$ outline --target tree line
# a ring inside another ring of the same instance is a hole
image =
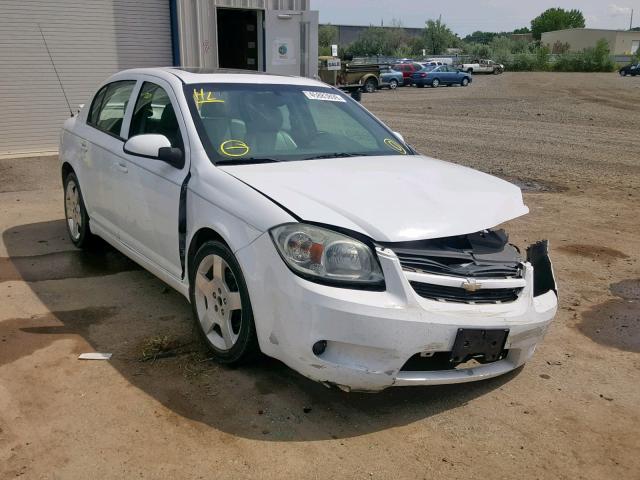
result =
[[[394,21],[391,27],[380,27],[372,26],[364,30],[355,41],[348,45],[342,45],[338,54],[360,57],[383,56],[401,58],[407,57],[422,58],[423,52],[428,56],[447,54],[448,49],[458,49],[464,55],[480,58],[490,58],[505,65],[509,70],[534,70],[557,69],[564,71],[610,71],[615,66],[609,59],[609,47],[606,41],[598,43],[595,47],[580,54],[568,54],[568,45],[556,44],[550,49],[540,43],[540,39],[544,32],[570,28],[584,28],[585,22],[583,14],[578,9],[566,10],[559,8],[550,8],[531,20],[530,26],[520,28],[510,32],[491,32],[477,31],[462,38],[455,34],[440,18],[428,20],[420,36],[412,36],[406,33],[399,22]],[[324,25],[319,28],[319,55],[331,55],[331,45],[337,43],[338,31],[336,26]],[[549,62],[549,57],[552,53],[557,55],[553,57],[554,62]]]

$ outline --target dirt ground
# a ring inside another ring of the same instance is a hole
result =
[[[537,239],[549,238],[560,291],[560,310],[545,340],[528,366],[501,378],[467,385],[387,390],[379,394],[349,394],[325,388],[268,359],[248,368],[230,369],[211,363],[195,339],[187,301],[112,249],[87,254],[74,250],[66,236],[62,219],[62,195],[56,161],[50,157],[0,161],[0,477],[74,479],[97,478],[305,478],[391,479],[470,478],[637,479],[640,468],[640,263],[640,114],[640,79],[607,74],[508,74],[476,77],[470,88],[402,89],[365,95],[363,103],[400,133],[422,153],[466,165],[515,181],[524,187],[531,214],[507,225],[513,242],[523,246]],[[78,361],[79,352],[113,352],[111,361]]]

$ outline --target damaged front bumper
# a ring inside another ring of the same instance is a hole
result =
[[[533,354],[537,345],[542,339],[557,310],[555,284],[543,293],[536,291],[535,264],[543,272],[545,260],[549,266],[544,278],[553,278],[545,244],[532,249],[527,261],[523,263],[515,299],[498,303],[440,301],[420,295],[411,282],[413,277],[403,268],[397,254],[386,248],[378,248],[378,255],[385,278],[386,291],[379,292],[336,288],[309,282],[292,274],[279,257],[267,235],[263,235],[252,244],[235,253],[246,275],[261,349],[265,354],[279,359],[302,374],[314,380],[335,385],[346,390],[375,391],[394,386],[445,384],[466,382],[494,377],[508,372],[524,364]],[[443,363],[443,359],[449,359],[460,330],[507,330],[497,361],[469,366]]]

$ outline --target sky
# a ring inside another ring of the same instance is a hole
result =
[[[393,19],[399,20],[405,27],[422,27],[427,19],[442,16],[443,21],[456,33],[463,36],[478,30],[487,31],[509,31],[525,26],[530,26],[530,21],[548,8],[559,7],[566,9],[577,8],[584,13],[587,28],[628,29],[631,9],[635,9],[633,27],[640,26],[640,0],[584,0],[578,1],[560,0],[451,0],[444,2],[421,0],[311,0],[311,8],[320,12],[320,23],[367,25],[391,24]]]

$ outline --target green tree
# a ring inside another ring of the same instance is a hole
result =
[[[531,30],[535,39],[540,40],[543,33],[550,31],[572,28],[585,28],[585,20],[582,12],[576,9],[569,10],[565,10],[561,8],[550,8],[531,21]]]
[[[446,48],[457,47],[461,44],[461,40],[439,19],[435,20],[427,20],[423,34],[424,38],[425,48],[428,54],[437,55],[444,53]]]
[[[402,28],[398,27],[370,27],[361,32],[357,40],[348,46],[347,51],[350,54],[356,56],[373,56],[377,55],[390,56],[395,56],[399,54],[405,54],[412,50],[411,40]]]
[[[476,31],[464,37],[463,41],[468,43],[489,44],[495,37],[499,35],[499,34],[495,32],[490,32]]]
[[[336,44],[338,37],[338,28],[335,26],[329,24],[327,25],[320,25],[318,29],[318,36],[319,56],[326,56],[331,55],[331,45]]]
[[[523,28],[516,29],[512,32],[515,34],[522,34],[531,33],[531,30],[527,27],[521,27]]]

